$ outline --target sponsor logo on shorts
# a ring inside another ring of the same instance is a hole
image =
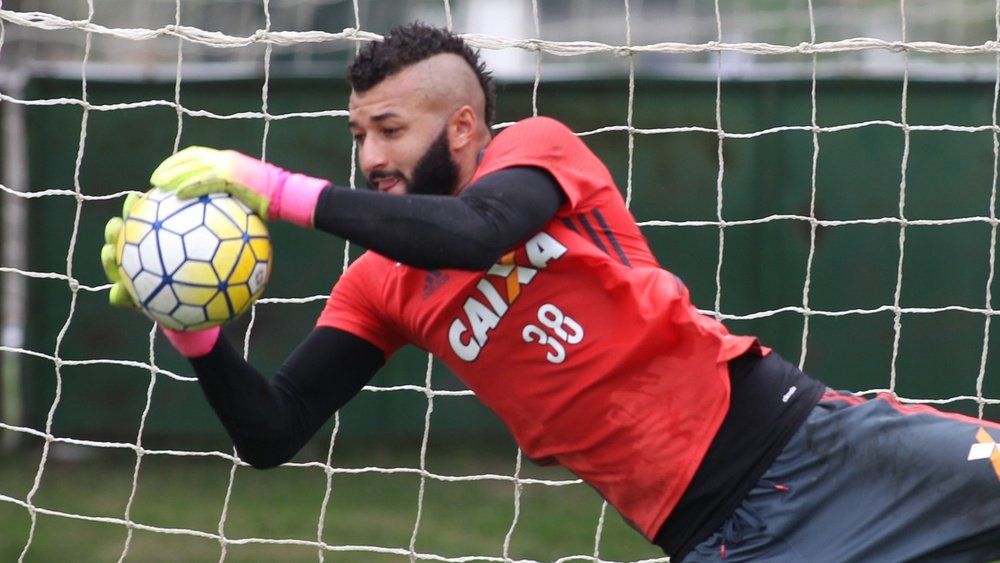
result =
[[[797,386],[792,385],[784,395],[783,394],[782,401],[784,403],[788,403],[797,391]]]
[[[983,428],[980,427],[976,435],[977,442],[971,446],[968,459],[970,461],[990,460],[999,480],[1000,478],[1000,444]]]

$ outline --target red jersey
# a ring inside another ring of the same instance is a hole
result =
[[[549,171],[567,195],[567,202],[541,231],[510,252],[488,271],[419,270],[368,251],[351,265],[334,288],[317,325],[343,329],[380,347],[388,355],[408,343],[435,354],[505,423],[526,455],[534,460],[560,463],[595,488],[629,521],[647,537],[652,539],[690,482],[727,412],[730,392],[726,362],[757,345],[753,337],[731,335],[718,321],[700,314],[690,303],[688,290],[674,275],[658,266],[606,167],[567,127],[549,118],[530,118],[499,133],[485,151],[474,178],[513,166],[536,166]]]

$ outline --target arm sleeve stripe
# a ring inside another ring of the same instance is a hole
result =
[[[582,226],[598,248],[605,253],[610,255],[610,253],[604,245],[596,231],[587,219],[585,215],[580,215],[578,218]]]
[[[579,231],[575,224],[572,222],[571,218],[563,218],[563,223],[569,228],[574,231],[574,232],[579,233]]]
[[[575,232],[582,234],[580,229],[573,220],[579,221],[580,226],[593,243],[603,252],[611,257],[612,253],[608,249],[600,235],[602,233],[614,250],[619,260],[628,267],[632,267],[631,263],[610,227],[599,210],[595,209],[590,212],[600,229],[599,233],[587,216],[582,214],[571,218],[564,218],[563,223]]]
[[[619,258],[625,266],[631,267],[631,264],[624,251],[614,234],[605,220],[599,209],[594,209],[592,213],[601,227],[605,235],[615,250]]]

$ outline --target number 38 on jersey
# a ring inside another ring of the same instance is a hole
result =
[[[524,327],[522,334],[524,341],[529,343],[535,342],[550,349],[545,356],[550,363],[559,364],[566,360],[566,344],[571,345],[577,344],[583,340],[584,332],[583,327],[572,318],[566,315],[556,306],[549,304],[544,304],[539,309],[537,315],[538,320],[542,327],[535,324],[529,324]]]
[[[560,258],[567,252],[567,247],[543,230],[527,241],[524,247],[524,255],[528,264],[515,262],[515,252],[508,253],[480,279],[462,306],[461,315],[453,320],[449,328],[448,338],[452,349],[459,358],[467,362],[475,361],[482,350],[488,343],[491,331],[497,328],[526,288],[551,262]],[[583,328],[553,304],[542,304],[537,311],[537,324],[532,322],[523,328],[522,337],[526,343],[536,343],[549,348],[547,358],[550,362],[559,363],[565,360],[566,355],[565,344],[577,344],[583,337]]]

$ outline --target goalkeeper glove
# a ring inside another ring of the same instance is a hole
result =
[[[124,218],[141,196],[134,193],[129,193],[125,200],[122,210],[122,216],[114,216],[106,223],[104,236],[105,242],[101,250],[101,262],[106,277],[112,285],[109,295],[109,303],[114,306],[138,308],[132,298],[121,281],[120,272],[117,266],[116,259],[117,243],[124,225]]]
[[[175,191],[181,199],[193,198],[203,195],[222,192],[229,193],[245,204],[265,220],[280,219],[310,228],[313,223],[313,213],[321,191],[329,185],[328,181],[286,171],[278,167],[232,150],[218,150],[205,147],[193,146],[182,150],[164,160],[153,172],[151,178],[152,185],[166,191]]]
[[[131,193],[125,199],[121,216],[112,217],[105,226],[105,241],[101,251],[101,261],[105,275],[112,285],[109,295],[110,305],[139,309],[121,281],[121,276],[116,261],[116,251],[118,242],[124,223],[124,218],[140,198],[139,194]],[[159,326],[168,340],[185,357],[194,357],[206,355],[212,348],[220,335],[220,326],[200,330],[186,331],[178,331]]]

